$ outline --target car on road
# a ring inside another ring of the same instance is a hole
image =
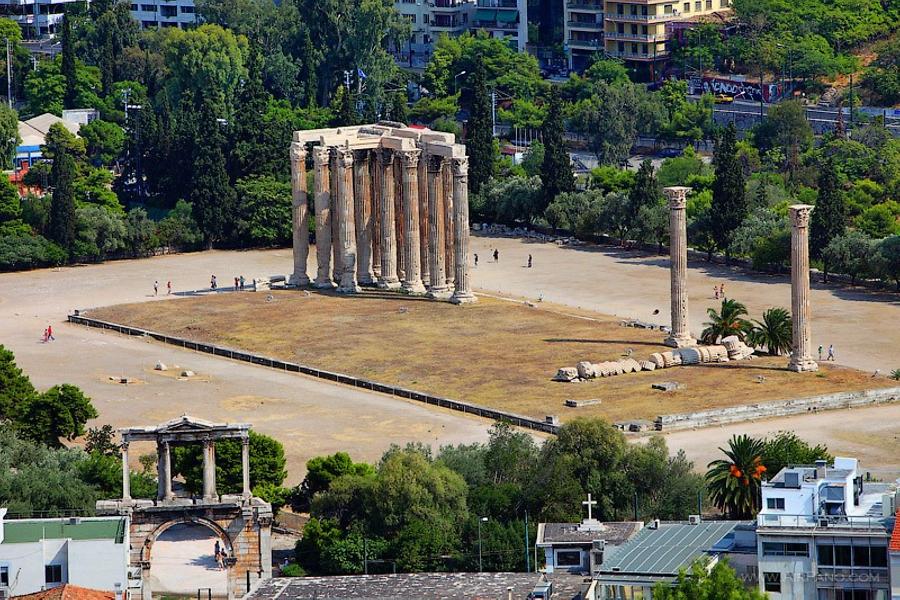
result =
[[[735,98],[727,94],[721,93],[714,96],[714,102],[717,104],[729,104],[733,103]]]
[[[665,158],[672,158],[681,156],[683,153],[683,148],[675,147],[667,147],[659,150],[656,153],[657,156]]]

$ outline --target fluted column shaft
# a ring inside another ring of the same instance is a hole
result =
[[[437,156],[429,156],[427,163],[428,209],[428,221],[429,297],[448,297],[444,255],[445,253],[445,237],[444,232],[443,185],[442,174],[444,158]]]
[[[476,299],[471,290],[468,269],[469,229],[468,182],[468,157],[456,157],[451,159],[451,164],[453,179],[453,208],[454,238],[455,288],[451,301],[457,304],[474,302]]]
[[[442,199],[443,203],[444,221],[444,229],[445,245],[444,254],[447,288],[452,288],[455,276],[455,262],[454,239],[455,240],[453,198],[451,165],[449,160],[445,160],[442,167],[441,178],[443,189]]]
[[[210,439],[205,439],[203,443],[203,499],[208,501],[215,500],[217,495],[216,490],[215,446],[214,442]]]
[[[377,198],[380,215],[379,224],[381,271],[379,277],[379,287],[387,289],[395,289],[400,286],[397,265],[397,243],[395,217],[395,183],[393,158],[393,152],[388,149],[380,149],[377,154],[377,158],[380,188]]]
[[[120,447],[122,463],[123,491],[122,498],[126,503],[131,500],[130,483],[130,474],[129,457],[128,453],[129,449],[129,442],[123,442]]]
[[[332,253],[332,278],[335,284],[340,284],[343,271],[342,260],[343,253],[341,248],[340,239],[340,229],[341,212],[338,203],[338,191],[341,179],[341,168],[338,163],[338,149],[332,147],[330,155],[331,178],[330,183],[331,219]]]
[[[371,219],[372,227],[370,235],[372,242],[372,269],[375,282],[379,281],[381,270],[381,237],[380,220],[381,222],[380,196],[382,192],[382,187],[381,180],[383,169],[377,158],[380,151],[377,149],[372,151],[369,162],[370,170],[371,192],[370,190],[371,202],[370,209],[372,217]]]
[[[336,204],[338,211],[337,223],[338,227],[338,235],[337,246],[340,251],[340,280],[338,291],[344,293],[354,293],[359,291],[356,269],[357,254],[356,233],[354,210],[355,206],[354,195],[354,158],[352,149],[340,148],[336,152],[337,178],[337,193]]]
[[[311,283],[307,274],[307,265],[309,250],[308,208],[307,189],[306,164],[306,149],[303,143],[293,142],[290,150],[291,168],[292,204],[293,260],[293,272],[289,279],[290,284],[301,286],[305,286]]]
[[[242,496],[244,500],[248,500],[251,498],[250,473],[249,451],[250,443],[249,437],[241,439],[242,445],[242,451],[241,455],[242,463]]]
[[[317,275],[314,286],[318,288],[330,288],[334,286],[331,275],[332,236],[331,231],[332,225],[330,189],[330,154],[328,148],[319,146],[313,150],[313,156],[315,172],[314,208],[315,213],[317,263]]]
[[[398,153],[393,153],[393,159],[392,168],[394,176],[394,213],[397,217],[395,220],[395,235],[398,276],[402,282],[405,278],[406,268],[406,255],[405,248],[406,230],[404,218],[403,199],[403,175],[404,169],[402,162]]]
[[[429,191],[427,170],[429,157],[423,153],[420,157],[417,173],[418,179],[417,183],[419,203],[418,210],[419,218],[418,223],[420,259],[420,266],[423,284],[428,285],[430,281],[430,268],[428,234],[429,230],[429,220],[428,201]]]
[[[818,365],[812,357],[810,311],[809,243],[808,238],[810,216],[813,206],[807,205],[792,205],[789,209],[792,226],[791,237],[791,287],[792,309],[792,351],[788,368],[798,372],[818,370]]]
[[[422,280],[420,242],[418,167],[421,151],[417,149],[400,151],[402,179],[402,199],[403,221],[405,237],[403,241],[404,262],[405,270],[401,288],[407,293],[420,294],[426,292]]]
[[[374,278],[372,257],[373,243],[372,178],[370,167],[370,150],[364,150],[356,153],[353,166],[354,209],[356,236],[356,247],[357,251],[356,264],[357,269],[356,274],[358,283],[364,285],[374,285]]]
[[[672,187],[663,189],[669,199],[670,217],[670,256],[671,266],[670,270],[671,286],[671,332],[665,343],[670,346],[681,347],[696,345],[696,341],[691,337],[689,329],[688,295],[687,288],[687,243],[686,220],[686,195],[690,188],[680,187]]]

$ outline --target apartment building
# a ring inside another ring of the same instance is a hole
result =
[[[409,21],[412,27],[412,36],[405,46],[401,49],[401,53],[408,56],[410,52],[423,59],[431,53],[434,44],[442,33],[452,36],[460,35],[469,28],[471,14],[474,9],[474,4],[466,0],[396,0],[395,9]]]
[[[859,474],[857,459],[837,457],[831,465],[822,460],[811,466],[785,468],[762,487],[762,507],[757,520],[759,587],[773,600],[892,600],[888,547],[895,520],[896,486],[868,482]]]
[[[580,72],[589,66],[593,56],[597,53],[604,50],[603,38],[604,24],[604,0],[566,0],[565,9],[565,45],[569,69]]]
[[[514,49],[524,53],[528,40],[527,0],[478,0],[472,22],[472,29],[487,31],[492,37],[504,40]]]
[[[142,29],[156,29],[166,27],[175,27],[182,28],[197,23],[196,10],[193,0],[139,0],[130,4],[131,15],[139,24]]]
[[[34,39],[55,35],[60,28],[66,4],[79,0],[0,0],[0,17],[10,19],[19,24],[23,31],[23,38]]]

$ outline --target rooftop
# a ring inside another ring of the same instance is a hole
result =
[[[111,592],[106,592],[64,583],[64,585],[26,595],[14,596],[12,598],[27,600],[114,600],[115,594]]]
[[[688,568],[695,560],[716,547],[721,541],[743,523],[735,521],[719,521],[694,524],[682,523],[661,523],[658,528],[645,527],[632,539],[615,549],[608,557],[600,568],[598,578],[602,580],[615,579],[627,576],[643,579],[656,580],[668,579],[676,576],[680,569]]]
[[[592,523],[586,521],[581,523],[543,523],[539,524],[536,542],[538,546],[547,545],[555,543],[576,543],[589,544],[596,540],[604,540],[607,545],[620,545],[634,536],[643,526],[643,522],[610,522],[602,523],[596,521]]]
[[[2,524],[4,531],[3,544],[30,543],[38,542],[44,539],[101,540],[112,540],[116,543],[123,543],[126,527],[125,518],[114,517],[112,518],[94,518],[72,519],[68,518],[50,519],[37,519],[3,520]]]
[[[286,578],[274,578],[264,583],[247,598],[251,600],[300,600],[313,599],[320,600],[355,599],[378,600],[414,599],[419,600],[506,600],[508,596],[507,588],[511,587],[514,598],[525,598],[541,580],[537,573],[410,573],[408,574]],[[590,581],[580,576],[555,573],[547,578],[554,583],[554,600],[573,600],[582,598],[583,591],[590,585]]]
[[[895,518],[894,527],[891,539],[889,545],[889,550],[892,552],[900,552],[900,509],[898,509],[896,513]]]

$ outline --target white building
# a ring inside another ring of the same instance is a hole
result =
[[[396,10],[409,21],[412,27],[412,34],[409,40],[401,50],[401,58],[414,66],[421,66],[433,50],[433,45],[441,34],[456,36],[468,30],[471,14],[474,8],[474,3],[467,0],[397,0],[394,5]]]
[[[166,27],[175,27],[182,28],[197,22],[194,0],[138,0],[130,4],[132,18],[138,21],[141,29],[156,29]]]
[[[785,468],[762,486],[762,507],[757,520],[759,587],[773,600],[891,600],[888,544],[894,520],[895,489],[885,484],[867,483],[859,473],[857,459],[836,458],[832,466],[821,460],[814,466]]]
[[[83,587],[112,592],[126,588],[127,579],[129,540],[128,518],[122,517],[27,519],[5,520],[7,509],[0,507],[0,590],[6,591],[6,597],[29,594],[69,583]]]
[[[506,40],[512,48],[520,52],[525,52],[528,39],[527,0],[477,0],[477,4],[472,21],[472,30],[485,30],[494,38]]]
[[[642,522],[601,522],[594,519],[586,519],[580,523],[539,523],[535,547],[545,550],[545,572],[550,573],[561,571],[575,573],[593,573],[603,562],[604,556],[610,549],[621,545],[635,536],[644,527]]]
[[[66,4],[79,0],[0,0],[0,17],[8,18],[18,23],[23,31],[23,37],[30,38],[38,38],[50,36],[56,34],[61,23]]]

